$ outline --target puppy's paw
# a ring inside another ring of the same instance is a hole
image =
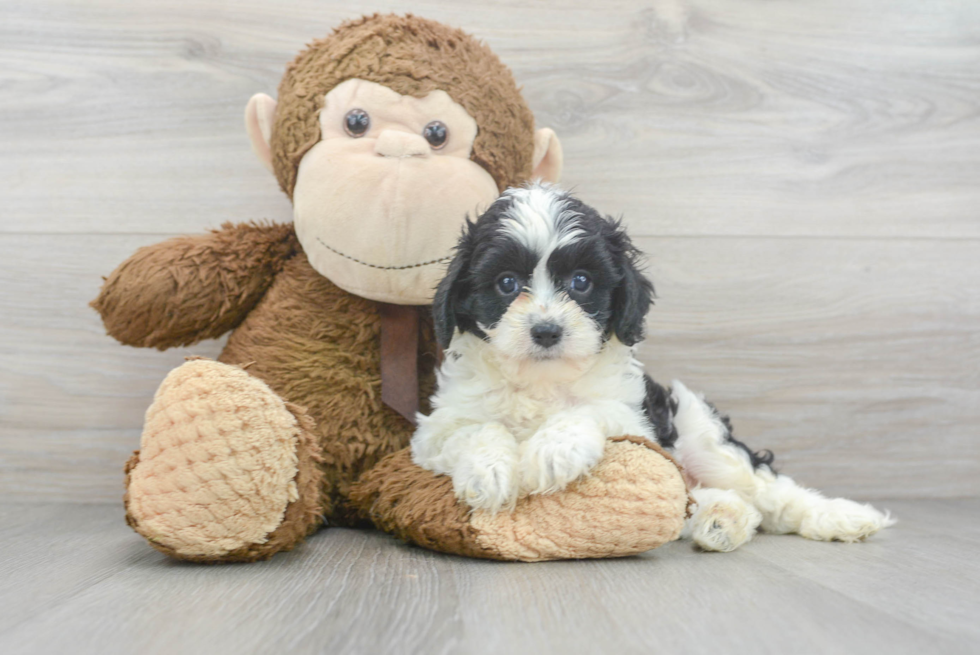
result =
[[[571,482],[588,473],[602,457],[606,440],[596,426],[568,419],[556,422],[540,430],[525,443],[520,461],[521,489],[523,493],[535,494],[550,493],[562,490]]]
[[[799,534],[809,539],[823,541],[859,542],[873,535],[883,528],[893,525],[896,521],[887,513],[883,513],[868,504],[862,504],[842,498],[822,500],[806,512],[800,525]]]
[[[516,503],[517,489],[515,470],[515,461],[485,452],[471,454],[461,459],[456,471],[452,475],[455,496],[475,510],[484,510],[494,513],[506,509],[512,509]]]
[[[512,509],[516,503],[518,488],[517,470],[518,454],[515,440],[505,428],[498,424],[488,424],[470,438],[470,447],[460,455],[451,475],[456,497],[473,508],[496,513],[503,509]]]
[[[745,502],[735,491],[705,488],[700,488],[692,492],[697,505],[694,513],[688,520],[682,536],[691,538],[698,546],[707,551],[729,552],[734,550],[750,540],[755,533],[762,520],[762,515],[754,506]]]

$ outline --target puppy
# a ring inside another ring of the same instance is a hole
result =
[[[438,286],[433,307],[437,338],[446,350],[429,416],[420,415],[411,445],[414,462],[427,469],[451,476],[456,496],[473,508],[493,512],[512,509],[520,495],[556,492],[587,473],[601,460],[607,438],[629,434],[650,439],[672,452],[684,468],[698,506],[684,532],[706,550],[730,551],[749,540],[759,527],[777,533],[797,532],[812,539],[856,541],[873,534],[892,521],[873,508],[842,499],[828,500],[772,470],[772,453],[756,453],[734,438],[728,420],[678,381],[667,389],[652,381],[634,355],[653,296],[653,285],[638,269],[639,254],[620,224],[553,186],[538,184],[506,191],[476,222],[468,221],[447,274]]]

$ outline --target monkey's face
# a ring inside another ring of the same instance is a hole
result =
[[[488,172],[469,158],[478,127],[473,118],[445,92],[437,89],[423,98],[405,96],[377,83],[351,78],[327,92],[319,118],[321,138],[300,160],[293,195],[295,229],[313,268],[345,290],[374,300],[402,304],[427,304],[445,270],[466,216],[477,217],[498,197],[497,184]]]

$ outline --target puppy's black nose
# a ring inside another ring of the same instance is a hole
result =
[[[532,339],[536,344],[545,348],[550,348],[559,342],[562,336],[562,327],[553,323],[543,323],[533,326],[530,331]]]

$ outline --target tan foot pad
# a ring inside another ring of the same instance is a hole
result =
[[[482,511],[472,512],[454,498],[450,477],[431,473],[412,464],[408,448],[391,455],[372,469],[352,492],[352,501],[382,529],[407,541],[437,551],[491,559],[531,561],[629,556],[649,550],[678,538],[688,515],[689,496],[682,474],[672,459],[657,446],[636,437],[610,441],[603,459],[588,478],[574,483],[562,492],[522,498],[514,511],[491,514]]]
[[[214,560],[264,542],[283,522],[287,506],[298,499],[297,478],[299,459],[296,449],[304,434],[297,418],[267,385],[240,368],[208,360],[189,361],[170,373],[161,385],[147,413],[140,451],[128,464],[127,519],[136,530],[164,552],[187,559]],[[259,559],[253,552],[241,559]]]

